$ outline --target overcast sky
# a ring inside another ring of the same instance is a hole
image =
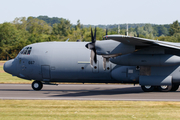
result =
[[[112,24],[135,23],[146,23],[165,24],[169,24],[176,20],[180,21],[180,0],[0,0],[0,23],[13,21],[17,17],[25,17],[34,16],[36,17],[40,15],[46,15],[50,17],[60,17],[71,20],[71,23],[75,24],[79,18],[82,24],[90,24],[94,25],[101,24]]]

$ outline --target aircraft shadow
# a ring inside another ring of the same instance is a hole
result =
[[[0,89],[0,91],[31,91],[33,90],[25,89]]]
[[[79,91],[75,90],[76,91],[72,90],[61,90],[66,94],[53,95],[48,96],[50,97],[74,97],[85,96],[89,96],[104,95],[111,95],[126,94],[130,94],[145,93],[141,90],[142,89],[138,87],[132,88],[133,87],[129,87],[127,88],[120,88],[116,89],[100,90],[77,90]]]

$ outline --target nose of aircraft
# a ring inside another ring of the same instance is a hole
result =
[[[4,65],[3,67],[4,71],[13,75],[15,75],[15,71],[17,71],[16,68],[16,64],[14,63],[14,59],[7,61]]]

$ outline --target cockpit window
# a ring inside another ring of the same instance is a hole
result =
[[[24,51],[24,48],[21,52],[22,55]]]
[[[25,49],[23,53],[25,55],[27,51],[27,49]]]
[[[32,48],[33,47],[26,47],[19,53],[26,55],[30,55]]]

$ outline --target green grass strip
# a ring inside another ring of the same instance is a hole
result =
[[[60,100],[0,100],[0,120],[15,120],[13,119],[22,120],[50,120],[48,119],[57,120],[135,120],[179,120],[180,118],[180,102],[160,102],[128,101],[82,101]]]

